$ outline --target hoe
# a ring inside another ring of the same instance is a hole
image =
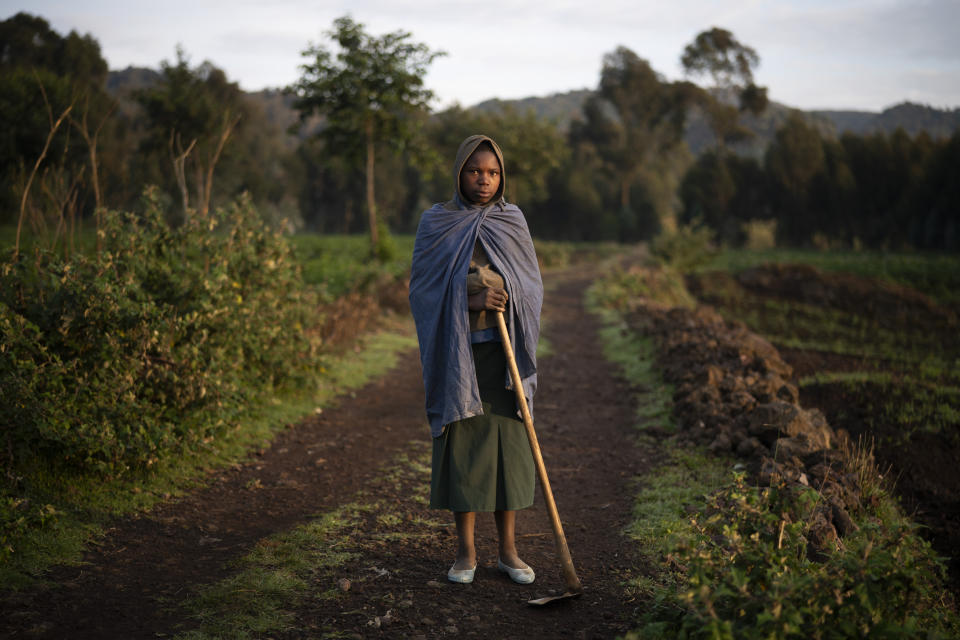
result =
[[[533,423],[524,394],[521,380],[508,332],[502,313],[498,311],[496,315],[503,346],[517,400],[526,430],[552,527],[557,554],[559,558],[565,584],[565,593],[531,600],[527,604],[538,606],[565,599],[579,597],[583,592],[583,588],[576,574],[552,492]]]

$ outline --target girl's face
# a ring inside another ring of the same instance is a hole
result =
[[[471,202],[478,205],[484,205],[490,202],[498,191],[501,181],[501,170],[499,162],[495,154],[488,149],[480,147],[471,154],[460,173],[460,189],[462,194]]]

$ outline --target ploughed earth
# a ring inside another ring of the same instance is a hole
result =
[[[943,306],[910,288],[847,274],[835,274],[800,265],[768,265],[747,270],[735,276],[717,272],[688,277],[688,286],[700,301],[712,305],[728,319],[737,319],[772,342],[792,369],[799,386],[801,406],[822,410],[833,429],[845,430],[853,440],[873,449],[878,468],[889,479],[906,512],[922,525],[921,533],[941,556],[947,558],[951,590],[960,594],[960,450],[960,327],[956,310]]]
[[[519,553],[538,573],[534,585],[518,586],[496,568],[496,534],[491,514],[479,517],[477,537],[479,566],[473,585],[448,583],[445,574],[454,557],[456,536],[450,513],[427,509],[430,439],[423,412],[423,393],[417,350],[403,353],[394,370],[280,434],[271,447],[252,456],[247,463],[215,475],[206,487],[138,516],[119,520],[77,566],[54,569],[47,585],[21,594],[5,594],[0,602],[0,636],[15,638],[156,638],[188,633],[202,625],[188,604],[200,590],[241,571],[240,558],[277,544],[266,538],[332,513],[351,512],[353,520],[338,543],[349,557],[346,563],[312,573],[306,598],[283,604],[289,614],[282,630],[262,635],[270,638],[341,637],[612,638],[629,630],[637,608],[624,587],[638,563],[634,546],[621,531],[629,521],[636,480],[656,464],[654,452],[634,442],[635,409],[629,389],[600,354],[596,321],[581,304],[590,277],[581,266],[577,272],[548,275],[543,324],[552,354],[541,358],[535,420],[545,461],[576,568],[585,590],[583,596],[536,609],[527,600],[564,590],[550,525],[538,488],[534,507],[519,514],[517,530]]]

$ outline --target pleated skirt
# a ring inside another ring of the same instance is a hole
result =
[[[433,440],[430,507],[458,512],[486,512],[523,509],[533,505],[535,469],[523,422],[518,419],[514,392],[504,388],[507,363],[500,342],[486,342],[472,345],[484,415],[476,416],[447,425],[441,435]]]

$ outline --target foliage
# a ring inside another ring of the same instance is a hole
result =
[[[200,447],[223,434],[247,399],[282,385],[296,385],[315,364],[319,346],[302,332],[314,306],[283,238],[263,227],[249,201],[243,199],[206,221],[191,221],[176,230],[168,225],[154,193],[150,191],[143,218],[111,212],[103,221],[104,250],[96,257],[77,256],[67,263],[50,254],[4,263],[0,277],[0,329],[4,337],[0,363],[0,406],[7,447],[15,460],[35,457],[82,470],[115,476],[153,465],[173,452]]]
[[[741,230],[745,238],[744,243],[744,247],[749,250],[767,250],[774,249],[776,245],[776,234],[777,220],[772,220],[751,219],[741,225]]]
[[[394,246],[395,257],[385,262],[371,262],[369,240],[361,235],[321,234],[300,233],[291,236],[289,240],[294,250],[297,261],[301,266],[304,281],[316,288],[322,300],[329,301],[355,290],[364,290],[385,274],[391,277],[400,277],[409,270],[415,236],[391,234],[390,239]]]
[[[86,118],[101,119],[109,108],[104,86],[108,66],[101,54],[99,45],[90,34],[82,36],[74,31],[63,37],[56,33],[45,19],[21,12],[0,23],[0,120],[8,124],[0,130],[0,182],[13,188],[0,190],[0,220],[9,220],[21,193],[24,172],[35,163],[40,155],[53,122],[71,105]],[[69,126],[62,126],[53,139],[43,168],[52,174],[40,173],[37,191],[55,191],[54,173],[69,182],[84,183],[85,149],[73,139]],[[53,198],[36,198],[40,210],[56,209],[57,203],[46,201]]]
[[[754,49],[739,42],[729,30],[714,27],[698,34],[693,43],[687,45],[681,58],[681,64],[688,75],[710,75],[716,87],[746,86],[753,82],[753,70],[759,63],[759,57]]]
[[[664,232],[657,236],[651,244],[651,251],[663,264],[667,265],[680,272],[688,272],[709,261],[717,251],[714,241],[714,233],[712,229],[703,225],[699,220],[695,220],[691,224],[679,226],[675,232]]]
[[[422,82],[428,66],[440,53],[430,51],[426,45],[409,41],[410,33],[399,31],[375,37],[365,32],[363,26],[346,16],[335,20],[333,29],[327,35],[339,46],[336,55],[324,46],[314,45],[302,53],[310,61],[302,65],[303,76],[292,88],[298,96],[295,105],[303,118],[316,112],[325,115],[325,122],[320,134],[326,143],[327,152],[342,156],[348,165],[358,168],[365,161],[367,206],[372,249],[378,251],[376,204],[374,189],[375,147],[386,140],[401,149],[412,143],[418,122],[412,115],[425,109],[433,95]]]
[[[785,487],[756,488],[747,484],[742,473],[736,473],[732,483],[709,497],[704,514],[693,518],[695,537],[676,547],[674,560],[686,568],[690,586],[679,595],[687,613],[678,622],[678,637],[699,638],[889,638],[927,638],[930,632],[948,634],[948,626],[935,582],[943,578],[942,564],[915,532],[915,526],[903,521],[888,528],[870,520],[844,539],[844,547],[829,554],[824,563],[808,559],[808,519],[821,497],[810,488],[795,492]]]
[[[706,113],[717,141],[718,148],[722,150],[725,144],[737,142],[752,135],[750,131],[739,124],[738,119],[740,112],[748,111],[756,115],[764,111],[768,104],[766,89],[756,86],[753,81],[753,70],[759,63],[759,57],[754,49],[739,42],[730,31],[715,27],[697,35],[694,41],[685,47],[681,62],[687,76],[711,76],[715,93],[708,99],[701,99],[700,105]],[[727,102],[732,99],[739,99],[739,109]]]
[[[682,273],[668,267],[655,267],[633,266],[626,270],[614,268],[602,279],[595,284],[591,294],[596,304],[620,312],[628,311],[637,307],[637,302],[644,299],[668,306],[694,307],[696,302],[684,286]]]
[[[669,158],[681,142],[687,108],[701,92],[690,83],[668,83],[663,81],[647,62],[625,47],[621,47],[605,55],[598,90],[584,105],[584,120],[573,123],[570,134],[574,146],[587,146],[594,151],[603,168],[617,185],[618,202],[622,217],[620,240],[634,240],[644,235],[637,220],[632,191],[645,172],[663,159]]]
[[[728,243],[740,244],[745,238],[739,231],[741,223],[759,218],[777,221],[777,243],[788,246],[822,246],[885,249],[928,249],[954,251],[960,246],[960,222],[956,215],[960,194],[955,181],[949,178],[960,160],[960,133],[935,141],[924,133],[911,138],[902,129],[890,134],[876,133],[866,136],[846,134],[837,139],[822,133],[814,123],[795,112],[778,130],[761,163],[729,154],[704,153],[685,176],[680,193],[684,205],[683,220],[700,216]]]

